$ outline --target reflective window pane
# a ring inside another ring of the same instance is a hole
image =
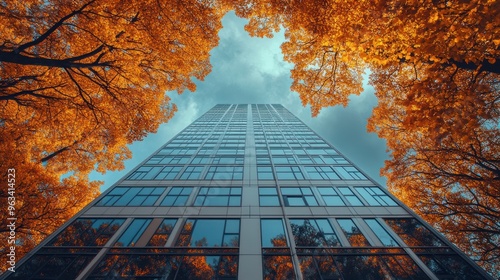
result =
[[[384,246],[394,247],[395,246],[399,246],[397,243],[390,235],[379,223],[376,219],[365,219],[365,221],[378,238]]]
[[[296,279],[292,261],[291,256],[287,255],[263,255],[263,279],[266,280],[283,279],[281,280],[290,279]]]
[[[96,255],[81,254],[81,256],[78,251],[74,251],[74,254],[69,255],[37,254],[32,257],[20,266],[15,268],[15,273],[11,274],[7,279],[18,279],[22,280],[33,279],[76,279],[77,277]]]
[[[432,272],[440,279],[474,280],[475,279],[484,279],[474,268],[458,255],[444,254],[423,254],[418,254],[419,257]]]
[[[273,195],[275,196],[260,196],[259,199],[260,206],[280,206],[280,204],[279,199],[277,195]]]
[[[201,254],[195,255],[184,255],[140,254],[108,254],[99,264],[89,277],[91,279],[167,279],[171,280],[192,279],[196,280],[207,279],[236,279],[238,268],[238,256],[210,255],[205,255]]]
[[[149,225],[152,219],[134,219],[132,222],[114,245],[117,246],[134,246]]]
[[[176,244],[177,246],[200,247],[239,247],[239,220],[235,219],[188,219],[185,224],[179,237]]]
[[[327,219],[290,219],[290,222],[296,246],[313,247],[325,247],[340,246],[340,243],[330,224]]]
[[[126,219],[88,219],[82,218],[76,220],[65,229],[48,244],[50,246],[103,246],[109,239],[120,227]]]
[[[339,187],[338,189],[348,203],[352,206],[363,206],[363,204],[360,199],[356,196],[350,188],[346,187]]]
[[[160,206],[184,206],[186,203],[193,188],[191,187],[173,187],[168,193],[160,204]]]
[[[355,247],[364,246],[370,246],[369,242],[368,241],[351,219],[337,219],[337,221],[342,229],[351,246]]]
[[[393,231],[399,235],[408,246],[444,246],[446,245],[430,231],[425,227],[420,222],[412,218],[406,219],[400,218],[402,219],[384,219],[387,224],[391,227]]]
[[[356,189],[361,196],[367,201],[370,206],[381,206],[379,205],[388,206],[398,206],[396,202],[393,200],[381,190],[377,187],[356,187]]]
[[[295,187],[284,187],[280,189],[286,207],[287,206],[317,206],[318,204],[313,194],[309,187],[301,187],[303,188]]]
[[[164,219],[155,232],[148,242],[146,246],[163,246],[165,245],[172,230],[176,223],[177,219]]]
[[[200,189],[200,191],[195,201],[194,205],[197,206],[241,206],[241,187],[235,187],[227,188],[229,187],[223,188],[215,187],[207,188],[205,187]]]
[[[261,219],[261,233],[262,247],[288,247],[287,240],[284,229],[283,221],[280,219]]]
[[[208,247],[221,246],[222,242],[225,220],[197,220],[196,224],[191,236],[191,246],[198,247]]]

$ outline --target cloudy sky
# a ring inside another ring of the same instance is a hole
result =
[[[109,187],[197,118],[215,105],[221,103],[278,103],[284,106],[334,146],[364,172],[381,184],[385,185],[385,178],[379,177],[379,170],[387,158],[385,142],[375,134],[366,132],[367,120],[377,102],[371,87],[365,85],[365,92],[359,96],[352,96],[348,108],[339,106],[326,108],[316,117],[312,118],[309,108],[302,106],[298,94],[290,91],[291,80],[289,71],[293,66],[284,61],[279,47],[284,40],[283,32],[278,33],[271,39],[251,38],[242,27],[247,22],[231,13],[224,17],[219,46],[211,52],[212,71],[203,82],[198,82],[196,92],[186,92],[179,96],[176,92],[168,94],[178,107],[178,113],[167,123],[162,125],[157,133],[150,135],[142,141],[130,145],[134,158],[125,162],[126,168],[121,172],[93,173],[90,179],[104,181],[103,190]]]

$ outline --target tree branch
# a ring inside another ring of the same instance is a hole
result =
[[[71,60],[65,59],[61,60],[36,57],[32,57],[26,56],[12,52],[8,52],[0,51],[0,61],[14,63],[24,65],[32,65],[52,67],[63,68],[79,68],[102,67],[107,67],[112,66],[112,62],[101,62],[96,61],[91,63],[78,63]]]
[[[96,0],[92,0],[87,3],[83,5],[80,9],[76,10],[69,14],[65,16],[58,21],[50,28],[44,33],[36,39],[28,43],[21,45],[13,50],[13,53],[18,54],[28,48],[38,44],[42,42],[44,40],[59,28],[65,21],[74,16],[81,13],[85,8],[94,2]]]

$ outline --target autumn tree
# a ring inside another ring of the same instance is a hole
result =
[[[286,40],[282,47],[285,59],[295,65],[291,72],[293,80],[292,89],[298,92],[304,105],[311,105],[312,115],[317,115],[322,107],[340,104],[346,106],[350,94],[360,94],[363,70],[370,69],[370,82],[375,88],[379,103],[369,123],[369,129],[387,140],[391,158],[382,171],[389,179],[388,185],[391,191],[445,234],[463,250],[467,252],[491,273],[499,272],[500,259],[498,217],[500,210],[499,191],[499,101],[500,48],[499,24],[500,4],[495,1],[387,1],[365,0],[361,1],[273,0],[240,0],[235,3],[236,13],[250,20],[246,28],[253,36],[272,36],[272,32],[284,27]]]
[[[476,72],[450,67],[439,72],[431,71],[435,66],[424,66],[418,67],[393,66],[378,70],[372,77],[378,96],[383,95],[370,121],[370,128],[386,139],[392,157],[382,170],[382,174],[387,176],[389,189],[447,236],[452,241],[491,272],[499,271],[500,255],[500,228],[498,224],[500,217],[500,168],[499,149],[500,145],[498,95],[498,75],[486,72]],[[407,77],[392,74],[395,67],[399,67],[398,71],[408,71]],[[437,89],[432,97],[426,94],[433,88]],[[418,78],[410,73],[419,74]]]
[[[15,218],[16,257],[20,258],[75,214],[98,195],[98,182],[90,182],[85,178],[73,176],[61,180],[57,175],[51,174],[40,164],[35,164],[24,158],[5,144],[11,144],[11,141],[1,141],[0,145],[4,152],[0,161],[0,170],[5,172],[14,166],[16,171],[16,178],[24,177],[16,180],[14,195],[15,199],[14,210],[10,216],[10,211],[0,211],[0,217],[2,225],[0,229],[0,236],[7,242],[10,231],[6,223],[10,222],[9,218]],[[7,186],[1,190],[3,205],[7,206]],[[3,246],[0,252],[5,256],[8,252],[10,246]],[[6,269],[5,262],[1,266],[2,270]],[[0,139],[8,135],[0,133]]]
[[[210,72],[209,51],[217,45],[223,11],[213,3],[205,1],[114,1],[92,0],[70,1],[29,1],[7,1],[0,6],[0,27],[2,35],[0,42],[0,150],[1,181],[7,182],[7,169],[16,168],[17,215],[23,229],[18,232],[19,244],[32,246],[96,196],[99,183],[88,181],[88,174],[95,169],[101,172],[123,168],[123,160],[131,156],[126,144],[143,138],[147,133],[155,132],[160,124],[169,121],[176,109],[164,92],[174,90],[195,90],[194,78],[201,80]],[[0,196],[6,200],[6,188],[2,188]],[[5,229],[6,219],[2,219],[2,228]],[[63,175],[68,178],[60,180]]]

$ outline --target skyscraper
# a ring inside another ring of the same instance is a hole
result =
[[[334,148],[281,105],[240,104],[236,105],[217,105],[199,118],[115,184],[43,242],[19,263],[15,273],[3,275],[8,279],[492,279],[488,275],[447,240],[383,188],[369,178]]]

